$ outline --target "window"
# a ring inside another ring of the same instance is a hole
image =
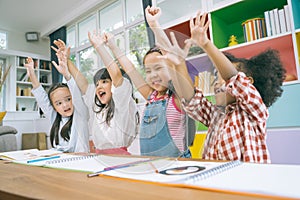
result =
[[[94,32],[92,31],[96,30],[96,17],[97,16],[93,15],[91,16],[79,23],[79,31],[78,29],[79,35],[79,45],[83,45],[89,42],[88,37],[88,32]],[[68,35],[67,37],[69,37]]]
[[[127,23],[131,23],[140,18],[143,18],[143,10],[142,1],[140,0],[126,0],[126,19]]]
[[[107,31],[111,32],[111,31],[119,28],[123,26],[122,7],[121,1],[120,0],[112,4],[101,10],[100,10],[99,14],[100,22],[100,27],[102,31]]]
[[[74,48],[76,43],[76,37],[75,26],[72,26],[68,28],[67,31],[67,40],[66,44],[72,48]]]
[[[142,62],[144,56],[149,49],[148,38],[147,32],[146,31],[146,27],[145,23],[138,25],[130,29],[129,30],[129,41],[130,55],[129,55],[131,60],[135,65],[141,69],[143,64]]]
[[[187,19],[189,19],[191,13],[195,12],[195,13],[203,8],[202,1],[196,0],[183,0],[185,1],[179,0],[158,0],[157,2],[157,6],[160,7],[163,12],[162,17],[161,15],[160,22],[161,24],[165,24],[170,22],[182,17],[187,17]]]
[[[6,32],[0,31],[0,49],[6,49],[7,47],[7,36]]]
[[[89,47],[89,48],[83,50],[79,52],[80,62],[80,70],[83,74],[88,80],[89,83],[93,83],[93,77],[97,70],[100,69],[100,66],[98,66],[97,58],[98,56],[95,51],[93,47]]]
[[[103,6],[96,10],[94,14],[90,12],[91,16],[84,19],[73,24],[67,28],[67,45],[71,47],[71,58],[88,80],[90,84],[93,83],[93,76],[100,68],[104,66],[99,56],[89,42],[88,37],[88,31],[92,31],[96,29],[103,31],[110,32],[114,35],[117,45],[125,52],[129,59],[134,63],[138,70],[141,70],[142,60],[145,53],[149,48],[148,39],[143,14],[142,0],[119,0],[107,5]]]

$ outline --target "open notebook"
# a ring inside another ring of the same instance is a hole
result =
[[[224,170],[235,162],[229,162],[225,164],[221,162],[208,162],[186,161],[179,160],[172,158],[158,158],[136,157],[123,157],[103,155],[90,155],[92,156],[73,157],[48,161],[43,165],[46,167],[82,171],[93,173],[98,172],[99,175],[105,175],[146,181],[171,183],[181,181],[189,177],[190,175],[201,174],[208,172],[212,173],[213,169],[217,173],[216,169],[219,171]]]
[[[88,156],[60,159],[47,161],[45,165],[47,167],[74,170],[85,171],[89,173],[99,172],[103,176],[111,176],[123,179],[130,179],[142,181],[151,182],[177,187],[188,187],[204,189],[211,189],[228,192],[250,193],[265,196],[275,196],[300,199],[300,193],[298,183],[300,179],[300,165],[260,164],[246,163],[238,161],[226,162],[210,162],[183,160],[177,160],[173,158],[156,158],[134,157],[122,157],[102,155],[96,155],[94,156]],[[104,170],[106,169],[114,169],[112,170]]]

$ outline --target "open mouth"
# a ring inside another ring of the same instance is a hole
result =
[[[99,96],[100,98],[104,96],[106,93],[107,92],[99,92]]]
[[[151,82],[153,83],[152,84],[154,85],[158,85],[162,82],[160,80],[156,80]]]

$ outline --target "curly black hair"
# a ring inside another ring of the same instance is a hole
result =
[[[253,85],[254,85],[260,94],[265,105],[269,108],[282,94],[283,90],[281,87],[286,76],[286,71],[280,59],[279,51],[269,48],[264,51],[254,56],[249,59],[241,58],[237,58],[233,55],[227,52],[224,52],[225,56],[233,63],[241,63],[238,67],[240,71],[242,71],[248,76],[252,77],[254,81]]]

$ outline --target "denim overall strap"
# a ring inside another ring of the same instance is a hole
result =
[[[141,155],[152,156],[158,156],[177,157],[181,155],[180,151],[175,144],[170,134],[167,121],[166,114],[167,100],[165,100],[152,102],[147,104],[144,112],[144,116],[141,122],[140,131],[140,145]]]

